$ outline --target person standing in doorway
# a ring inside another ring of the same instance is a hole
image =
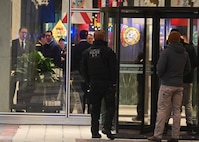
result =
[[[138,95],[137,99],[138,97],[137,108],[137,115],[135,119],[137,121],[142,121],[142,119],[144,115],[144,111],[143,106],[144,106],[142,102],[143,102],[144,92],[144,87],[143,89],[144,83],[143,73],[138,73],[137,76],[137,97]],[[142,51],[138,54],[137,61],[136,59],[135,64],[138,64],[142,67],[139,67],[139,71],[143,71],[143,66],[144,56],[144,52]]]
[[[180,36],[181,35],[181,39],[180,41],[183,45],[187,53],[188,53],[191,65],[191,70],[188,74],[184,75],[183,80],[183,95],[182,106],[186,107],[185,108],[185,112],[187,128],[188,132],[190,133],[192,132],[192,128],[194,124],[193,125],[192,114],[192,85],[194,77],[194,71],[197,65],[197,59],[196,52],[193,45],[187,42],[186,36],[181,34],[182,33],[177,29],[172,29],[171,32],[174,31],[179,32]],[[167,133],[168,122],[167,121],[165,125],[166,127],[165,129]],[[170,118],[169,116],[168,120],[169,122],[169,118]]]
[[[193,123],[192,116],[192,85],[194,78],[194,71],[197,65],[197,58],[195,50],[193,45],[189,43],[187,43],[186,38],[187,37],[183,35],[179,32],[180,33],[182,38],[181,41],[183,45],[189,56],[190,61],[191,65],[191,71],[183,77],[183,89],[184,87],[183,93],[183,97],[182,106],[186,107],[185,108],[186,123],[188,128],[188,132],[191,132],[192,130]]]
[[[92,138],[101,138],[101,134],[99,134],[99,124],[101,105],[102,99],[104,99],[106,109],[105,120],[103,128],[102,133],[106,134],[109,139],[113,140],[115,136],[111,133],[112,123],[113,118],[115,111],[115,92],[116,88],[117,70],[117,64],[116,55],[111,48],[108,47],[107,42],[105,42],[105,31],[101,30],[97,31],[95,31],[94,36],[95,41],[91,47],[83,52],[80,66],[80,70],[85,81],[90,85],[90,99],[92,107],[91,112],[91,130]]]
[[[180,42],[180,36],[179,32],[174,31],[169,34],[168,39],[168,46],[161,54],[157,64],[157,72],[161,82],[160,89],[159,88],[158,107],[155,127],[153,136],[147,138],[150,142],[151,141],[161,142],[162,136],[164,129],[166,120],[170,114],[170,108],[172,109],[173,115],[173,123],[171,137],[167,142],[178,142],[180,131],[181,109],[183,94],[183,76],[188,73],[190,72],[191,68],[189,57],[183,46]]]

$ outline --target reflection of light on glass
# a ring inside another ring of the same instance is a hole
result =
[[[109,27],[108,28],[108,32],[112,32],[112,26],[111,26]]]
[[[27,35],[28,34],[24,33],[23,34],[24,39],[26,39]]]
[[[71,28],[70,33],[71,34],[73,35],[74,33],[74,28]]]

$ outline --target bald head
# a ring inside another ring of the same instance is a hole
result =
[[[104,42],[105,38],[105,31],[103,30],[97,30],[99,31],[95,31],[94,34],[94,39],[97,40],[103,40]]]

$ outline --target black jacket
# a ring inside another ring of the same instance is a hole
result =
[[[80,70],[82,75],[86,82],[91,83],[89,82],[102,81],[106,81],[110,83],[110,84],[114,84],[116,83],[117,75],[117,64],[116,55],[111,48],[108,47],[106,42],[98,40],[96,40],[90,48],[84,51],[82,55],[82,59],[80,63]]]
[[[183,77],[183,82],[186,83],[191,83],[193,82],[194,72],[195,67],[196,69],[197,63],[197,59],[196,52],[193,45],[191,44],[183,43],[183,45],[185,48],[185,49],[187,52],[188,53],[191,65],[191,71]]]
[[[22,56],[23,54],[32,52],[33,50],[34,52],[34,48],[28,40],[25,40],[25,49],[22,49],[22,47],[20,45],[19,39],[16,39],[12,40],[11,55],[11,69],[14,70],[16,69],[16,65],[18,60],[17,58]]]
[[[90,47],[92,45],[90,44],[85,40],[83,40],[78,43],[80,44],[78,44],[74,47],[72,49],[72,58],[71,56],[72,60],[72,71],[76,71],[78,70],[79,72],[80,68],[80,63],[82,56],[83,51],[84,51]]]
[[[61,49],[59,45],[54,41],[52,41],[48,44],[46,44],[43,46],[41,51],[44,56],[44,57],[48,57],[53,59],[54,64],[58,67],[61,67]]]

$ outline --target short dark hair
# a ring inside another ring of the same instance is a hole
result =
[[[20,33],[22,29],[26,29],[27,31],[27,28],[25,27],[20,27],[19,30]]]
[[[45,37],[45,35],[46,34],[42,33],[38,35],[37,39],[40,40],[40,39]]]
[[[180,29],[174,29],[176,28],[172,29],[171,29],[170,33],[171,32],[175,31],[180,33],[180,34],[182,33],[178,30]]]
[[[80,33],[80,38],[82,39],[86,39],[88,35],[88,31],[86,30],[81,30]]]
[[[181,38],[180,37],[180,32],[176,31],[172,31],[169,35],[168,38],[168,42],[171,43],[179,43]]]
[[[65,41],[65,39],[61,38],[60,37],[59,42],[62,41],[66,42]]]
[[[52,36],[53,34],[51,30],[50,30],[48,30],[44,33],[51,33]]]
[[[99,31],[95,31],[94,34],[94,39],[97,40],[105,40],[105,31],[103,30],[97,30]]]

